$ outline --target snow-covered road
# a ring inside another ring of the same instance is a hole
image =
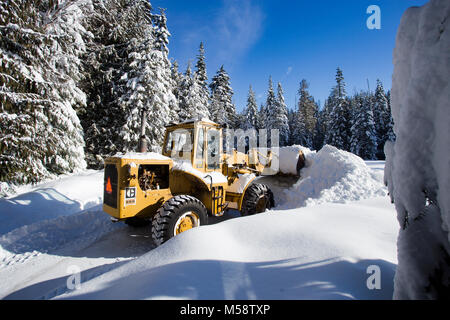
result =
[[[368,183],[367,196],[360,192],[357,201],[335,200],[329,193],[309,192],[309,197],[326,194],[328,201],[314,201],[301,208],[292,208],[292,189],[303,193],[308,185],[291,184],[290,193],[285,194],[280,182],[276,197],[289,200],[289,205],[284,208],[283,204],[266,213],[248,217],[239,217],[231,212],[220,222],[185,232],[155,249],[148,228],[131,228],[121,223],[112,224],[107,214],[101,212],[102,172],[90,171],[46,183],[12,198],[0,200],[0,299],[48,299],[52,298],[125,299],[163,298],[222,299],[391,299],[393,290],[393,280],[396,263],[396,242],[398,227],[395,211],[388,197],[374,193],[373,182],[366,179],[382,178],[383,162],[360,163],[354,159],[345,159],[353,165],[339,163],[350,170],[347,175],[336,175],[326,161],[330,176],[334,176],[345,186],[359,177],[359,183]],[[381,269],[381,290],[369,290],[366,282],[369,276],[367,269],[372,264]],[[70,284],[75,283],[79,274],[81,289],[72,291]],[[332,192],[345,196],[341,186]],[[314,178],[316,173],[311,169],[307,177]],[[324,162],[318,156],[316,165]]]

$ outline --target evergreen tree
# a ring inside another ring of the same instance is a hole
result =
[[[266,129],[267,127],[267,114],[265,106],[262,104],[261,103],[257,116],[257,129]]]
[[[277,98],[274,111],[270,116],[271,121],[268,126],[272,129],[278,129],[280,135],[279,140],[280,146],[286,146],[288,143],[290,134],[288,120],[288,113],[284,97],[284,93],[280,82],[278,82],[277,89]]]
[[[205,97],[202,92],[202,88],[192,73],[190,62],[188,65],[185,74],[181,83],[179,101],[179,120],[184,121],[189,119],[208,118],[210,117],[209,110],[207,109],[208,101]]]
[[[325,133],[326,129],[325,127],[326,117],[325,108],[322,110],[317,110],[316,123],[314,130],[313,139],[313,149],[316,150],[320,150],[322,147],[324,143]]]
[[[351,131],[350,117],[349,110],[349,105],[346,96],[345,84],[343,74],[340,68],[337,68],[336,79],[336,86],[333,88],[328,101],[329,112],[327,124],[328,128],[326,133],[325,142],[343,150],[349,150]]]
[[[352,100],[354,101],[355,115],[355,120],[352,128],[351,151],[366,160],[374,160],[376,157],[377,144],[375,124],[373,118],[373,114],[370,102],[370,95],[358,95]]]
[[[247,100],[247,104],[245,109],[243,113],[243,122],[241,127],[245,130],[250,129],[256,129],[258,126],[258,108],[255,96],[255,94],[252,89],[252,87],[250,84]]]
[[[209,86],[211,90],[210,103],[210,112],[212,120],[216,122],[229,128],[236,128],[236,110],[232,100],[233,91],[230,84],[230,79],[228,75],[223,66],[222,65],[213,78],[211,83]]]
[[[313,148],[313,143],[314,131],[316,126],[317,106],[313,99],[310,95],[308,91],[308,82],[304,79],[300,82],[299,95],[298,110],[294,125],[295,130],[295,141],[299,144],[309,148]]]
[[[128,79],[133,77],[127,73],[133,69],[128,66],[132,59],[133,53],[137,49],[132,47],[132,44],[137,44],[144,39],[153,38],[151,6],[147,0],[93,0],[93,12],[87,24],[87,29],[93,36],[93,41],[88,44],[85,62],[86,76],[82,84],[87,96],[87,103],[85,107],[78,108],[77,112],[84,130],[86,149],[86,159],[90,168],[101,168],[105,157],[124,150],[123,128],[129,115],[129,111],[123,100],[126,96],[131,94]]]
[[[384,145],[388,129],[389,123],[389,118],[388,101],[382,84],[380,80],[377,80],[377,85],[374,98],[373,111],[374,116],[376,133],[377,143],[377,159],[384,159]]]
[[[196,70],[194,74],[194,80],[195,82],[193,90],[195,93],[198,101],[194,107],[197,114],[204,118],[210,118],[209,105],[209,94],[207,80],[208,80],[207,75],[205,58],[205,54],[203,42],[200,42],[199,53],[197,56]]]
[[[269,147],[271,144],[271,129],[278,129],[277,125],[280,124],[274,118],[274,114],[276,113],[277,103],[273,87],[272,78],[270,75],[269,80],[269,85],[267,95],[266,102],[264,110],[265,124],[266,125],[265,129],[267,129],[267,141]]]
[[[183,74],[179,72],[179,66],[177,61],[172,62],[171,72],[171,76],[173,84],[173,89],[172,91],[179,105],[180,97],[180,93],[182,85],[183,79]],[[178,106],[177,113],[181,112],[180,111],[180,106]]]
[[[205,89],[206,93],[208,92],[208,88],[207,81],[208,80],[207,75],[205,57],[205,52],[203,42],[201,42],[200,45],[199,49],[199,53],[197,56],[197,60],[196,67],[195,76],[198,82],[203,89]]]
[[[74,109],[85,104],[85,96],[79,87],[77,82],[82,78],[80,58],[85,49],[85,41],[89,36],[82,26],[84,15],[86,9],[76,1],[66,4],[50,1],[13,0],[0,4],[0,128],[0,180],[15,183],[23,183],[36,182],[44,178],[85,168],[82,129]]]
[[[167,47],[168,41],[167,37],[169,33],[166,29],[164,11],[159,15],[150,15],[151,19],[147,28],[141,37],[132,39],[128,44],[128,59],[125,70],[125,75],[121,78],[126,80],[126,91],[118,101],[125,111],[126,120],[120,131],[122,142],[121,151],[137,150],[140,134],[140,120],[145,109],[147,118],[145,132],[149,147],[157,152],[164,137],[164,126],[177,117],[175,113],[177,101],[172,91],[173,85]]]
[[[388,103],[388,107],[387,111],[384,116],[385,116],[384,122],[386,125],[386,134],[384,138],[384,141],[395,141],[396,137],[394,131],[393,132],[394,123],[391,110],[391,106],[390,91],[388,91],[386,95]]]

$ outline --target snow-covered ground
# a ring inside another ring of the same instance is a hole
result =
[[[333,148],[318,152],[303,171],[301,181],[271,179],[278,205],[272,210],[259,215],[240,217],[232,212],[216,223],[187,231],[157,248],[153,245],[148,228],[132,228],[120,223],[112,224],[108,215],[101,211],[102,183],[102,171],[89,171],[40,185],[14,197],[0,200],[0,297],[4,299],[42,299],[59,298],[92,299],[181,299],[392,299],[393,282],[397,259],[396,243],[398,228],[395,211],[382,184],[383,161],[365,162],[358,158]],[[380,268],[381,289],[369,289],[366,284],[372,273],[367,267],[375,265]],[[309,190],[313,184],[303,182],[320,177],[325,181],[313,190]],[[68,288],[78,277],[80,271],[80,289],[72,290]],[[344,188],[349,188],[358,196],[349,196]]]

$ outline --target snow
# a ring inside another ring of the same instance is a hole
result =
[[[272,163],[270,167],[266,167],[263,172],[263,175],[271,175],[280,173],[288,175],[298,176],[297,165],[300,153],[301,152],[304,154],[306,163],[308,163],[310,155],[315,153],[315,151],[312,151],[308,148],[298,145],[291,145],[293,146],[282,147],[262,148],[258,148],[259,153],[258,158],[259,162],[264,165],[267,165],[267,158],[266,158],[268,151],[272,151]]]
[[[113,156],[115,157],[125,159],[147,160],[167,160],[172,161],[172,159],[155,152],[143,152],[145,153],[137,152],[127,152],[125,153],[118,153]]]
[[[210,185],[211,181],[211,179],[214,184],[219,183],[227,183],[228,181],[227,179],[222,173],[213,171],[214,172],[210,172],[204,173],[192,167],[192,166],[191,162],[187,161],[175,161],[173,166],[172,169],[173,170],[181,171],[189,173],[201,179],[208,185]]]
[[[391,299],[396,259],[395,242],[397,227],[386,197],[353,204],[349,206],[338,204],[324,204],[316,207],[282,211],[273,211],[258,215],[229,220],[219,224],[206,226],[186,232],[133,261],[83,284],[80,290],[69,292],[58,297],[65,299],[265,299]],[[382,277],[381,290],[368,290],[366,286],[367,268],[371,265],[380,266]],[[209,239],[220,239],[219,243]]]
[[[19,188],[15,196],[8,198],[0,198],[0,235],[1,235],[23,226],[29,225],[36,222],[68,215],[85,210],[102,203],[103,199],[103,171],[87,170],[82,173],[74,175],[66,175],[59,179],[39,184],[32,189],[30,185]]]
[[[262,214],[237,218],[232,214],[225,214],[221,223],[207,225],[185,232],[155,249],[147,228],[134,229],[120,223],[112,223],[108,215],[101,210],[100,202],[102,195],[103,172],[93,170],[69,176],[28,189],[24,193],[6,200],[15,203],[14,212],[24,212],[15,216],[0,206],[0,217],[7,217],[11,226],[0,235],[0,299],[49,299],[53,298],[72,299],[178,299],[182,298],[193,299],[392,299],[393,281],[396,264],[396,240],[398,232],[394,209],[388,197],[372,195],[369,199],[336,203],[316,200],[319,205],[285,209],[282,202],[272,210]],[[359,164],[347,168],[346,174],[351,175],[351,169],[361,170],[365,163],[358,158],[335,149],[307,157],[310,170],[316,166],[333,174],[333,168],[320,167],[314,156],[323,161],[327,156],[347,158],[347,162]],[[381,268],[381,290],[369,290],[366,285],[368,277],[367,268],[373,264]],[[71,275],[70,270],[80,270],[81,289],[73,291],[67,288],[67,281]],[[49,201],[35,195],[51,188],[65,196],[51,198],[48,206],[43,205]],[[375,173],[383,170],[384,162],[370,162],[364,169]],[[78,204],[64,210],[68,198]],[[31,218],[35,215],[40,218],[27,221],[24,216],[26,211]],[[175,167],[194,170],[177,161]],[[274,191],[276,198],[283,197],[281,189]]]
[[[399,265],[395,280],[395,297],[399,299],[416,299],[435,298],[448,296],[450,273],[448,258],[450,254],[450,147],[450,76],[450,2],[446,0],[432,0],[423,6],[410,8],[404,13],[398,30],[393,60],[394,64],[393,84],[391,93],[393,118],[396,141],[385,145],[386,160],[385,179],[397,211],[398,222],[402,228],[399,235],[398,246]]]
[[[275,198],[276,203],[282,203],[282,208],[291,208],[316,205],[325,202],[337,202],[342,203],[374,197],[386,195],[386,189],[383,184],[380,174],[372,171],[361,158],[351,153],[341,150],[329,145],[325,145],[319,152],[315,153],[311,152],[306,154],[306,165],[301,171],[301,179],[277,198]]]
[[[256,177],[255,174],[251,173],[247,173],[243,174],[238,174],[238,179],[237,179],[228,187],[227,191],[235,193],[243,193],[247,185]]]

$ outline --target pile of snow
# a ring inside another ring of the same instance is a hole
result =
[[[432,0],[423,6],[408,9],[403,16],[398,30],[394,55],[394,68],[392,92],[392,109],[396,142],[386,144],[385,151],[387,157],[385,175],[390,194],[395,203],[399,222],[403,229],[400,233],[398,244],[399,265],[396,276],[396,287],[395,297],[401,299],[448,298],[450,283],[450,232],[450,62],[450,0]]]
[[[290,188],[280,195],[276,202],[280,204],[279,208],[292,208],[315,205],[326,202],[337,202],[341,203],[373,197],[386,195],[386,189],[383,184],[380,175],[373,172],[360,157],[348,152],[340,150],[330,145],[326,145],[318,152],[306,152],[306,165],[301,171],[301,179]]]
[[[17,228],[40,221],[73,214],[93,207],[101,204],[103,197],[103,171],[89,170],[75,175],[67,175],[55,180],[39,184],[32,189],[32,186],[26,186],[22,187],[22,192],[29,191],[10,198],[4,198],[0,199],[0,235],[11,231]]]
[[[38,251],[42,253],[52,252],[77,239],[76,245],[79,249],[86,243],[91,243],[104,234],[113,230],[120,226],[120,224],[113,224],[107,214],[98,209],[60,217],[54,219],[44,220],[28,225],[23,226],[1,236],[0,237],[0,248],[9,252],[27,252]]]
[[[205,226],[186,231],[146,254],[114,270],[82,284],[81,289],[59,296],[59,298],[84,299],[391,299],[396,259],[395,241],[398,231],[392,206],[387,197],[346,204],[324,204],[313,207],[282,211],[272,211],[252,216],[233,219],[217,224]],[[379,266],[381,274],[381,290],[370,290],[367,285],[368,269],[372,265]]]

